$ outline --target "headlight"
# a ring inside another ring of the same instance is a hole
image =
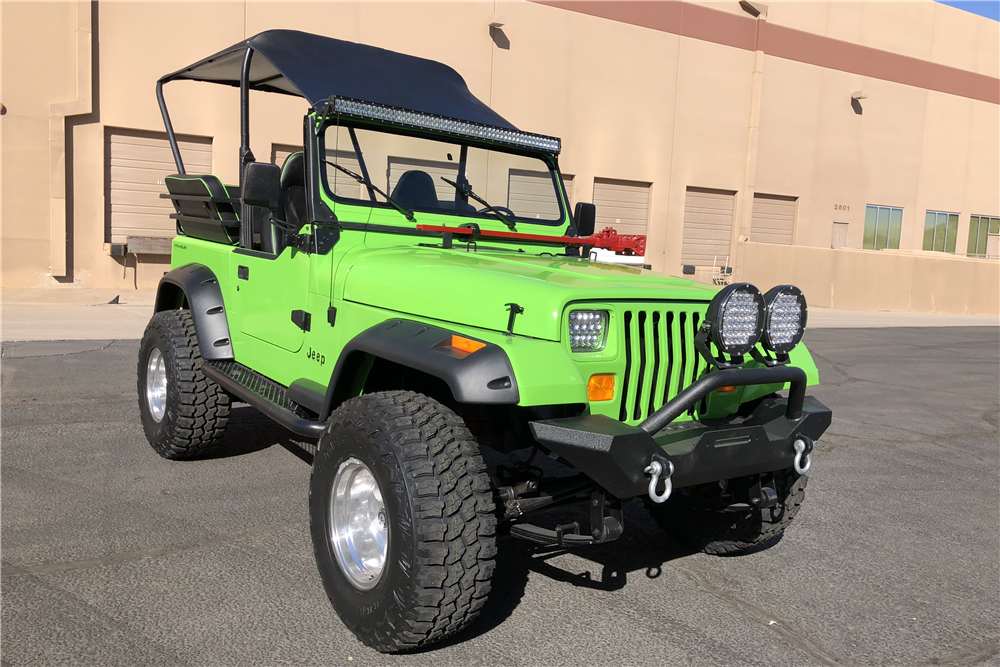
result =
[[[569,338],[572,352],[587,352],[603,350],[606,344],[608,320],[609,316],[608,311],[588,310],[575,310],[570,312],[569,319]]]
[[[762,343],[765,348],[777,353],[788,353],[800,342],[805,330],[807,318],[807,306],[805,298],[800,289],[792,285],[784,285],[771,288],[764,297],[766,312],[766,321]]]
[[[715,297],[709,306],[706,317],[712,324],[711,331],[712,340],[722,352],[734,356],[741,356],[750,352],[760,339],[764,326],[765,313],[764,308],[764,300],[759,290],[750,283],[736,283],[723,288]]]

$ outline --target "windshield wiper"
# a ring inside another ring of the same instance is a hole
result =
[[[484,206],[506,225],[510,231],[517,232],[513,217],[513,212],[506,208],[494,206],[476,194],[470,187],[461,185],[456,182],[442,176],[441,179],[453,187],[466,198],[470,197]]]
[[[325,160],[326,163],[353,178],[359,183],[373,190],[379,194],[391,205],[398,211],[404,215],[408,221],[415,222],[414,213],[399,204],[387,194],[376,186],[368,179],[332,161]]]

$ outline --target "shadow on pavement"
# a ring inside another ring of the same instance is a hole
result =
[[[501,625],[511,616],[523,598],[532,573],[577,587],[606,591],[617,591],[626,588],[630,577],[659,578],[666,563],[696,553],[670,539],[649,516],[641,501],[633,500],[624,505],[626,530],[622,538],[610,543],[572,549],[537,546],[510,536],[505,526],[498,533],[496,564],[489,596],[479,616],[471,625],[444,641],[412,652],[438,651],[447,646],[459,645],[484,635]],[[246,455],[279,445],[310,465],[316,449],[316,443],[298,438],[248,405],[235,403],[221,449],[208,458],[226,458]],[[532,522],[550,526],[578,521],[583,527],[589,524],[589,509],[584,505],[561,507],[532,516]],[[507,456],[489,450],[482,452],[492,473],[499,462],[510,463],[522,457],[523,453]],[[593,563],[597,568],[582,567],[578,559],[571,567],[582,572],[571,571],[555,561],[567,555]],[[550,473],[564,472],[563,467],[549,460],[539,463]],[[592,575],[593,568],[600,571],[599,577]]]
[[[261,451],[277,445],[289,451],[307,464],[311,465],[316,445],[307,439],[302,439],[271,420],[249,405],[237,403],[232,406],[229,422],[220,448],[200,460],[237,457]]]
[[[450,646],[462,644],[486,634],[500,625],[510,617],[524,596],[529,578],[532,573],[577,587],[608,591],[620,590],[626,588],[630,575],[654,579],[660,576],[665,563],[696,553],[690,549],[677,545],[649,518],[641,502],[634,501],[626,504],[626,533],[619,540],[605,544],[572,549],[536,546],[512,537],[502,529],[497,541],[498,551],[490,595],[479,617],[469,626],[452,637],[416,652],[435,651]],[[569,507],[538,516],[538,523],[553,524],[579,520],[583,526],[588,516],[586,506],[579,509]],[[601,569],[600,579],[593,577],[590,571],[572,572],[551,561],[568,554],[595,564]],[[629,523],[633,532],[629,535]]]

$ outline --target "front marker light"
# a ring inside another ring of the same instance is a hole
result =
[[[799,343],[805,331],[807,318],[807,304],[804,296],[800,289],[792,285],[782,285],[770,289],[764,297],[766,312],[766,320],[762,343],[765,348],[779,354],[787,354]]]
[[[569,318],[568,333],[572,352],[591,352],[603,350],[606,344],[609,315],[608,311],[588,310],[575,310],[570,312]]]
[[[604,401],[613,400],[615,391],[615,375],[612,373],[593,374],[588,381],[588,399],[591,401]]]

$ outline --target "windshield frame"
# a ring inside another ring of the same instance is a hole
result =
[[[440,135],[416,129],[408,130],[371,121],[349,119],[336,115],[329,115],[317,129],[318,148],[322,163],[327,153],[326,142],[326,131],[333,126],[429,140],[451,145],[459,149],[463,146],[536,159],[547,167],[557,198],[559,218],[555,220],[519,217],[514,218],[514,224],[528,224],[546,227],[559,227],[573,224],[572,214],[568,209],[569,201],[558,164],[557,156],[536,150],[524,149],[477,140],[472,138],[462,139],[449,135]],[[335,194],[326,176],[333,167],[321,164],[320,175],[320,183],[325,197],[337,204],[394,210],[393,206],[380,199],[374,201],[341,197]],[[445,215],[470,221],[495,220],[504,221],[498,215],[461,212],[445,209],[415,209],[414,213],[418,215]],[[364,145],[359,144],[364,158]]]

